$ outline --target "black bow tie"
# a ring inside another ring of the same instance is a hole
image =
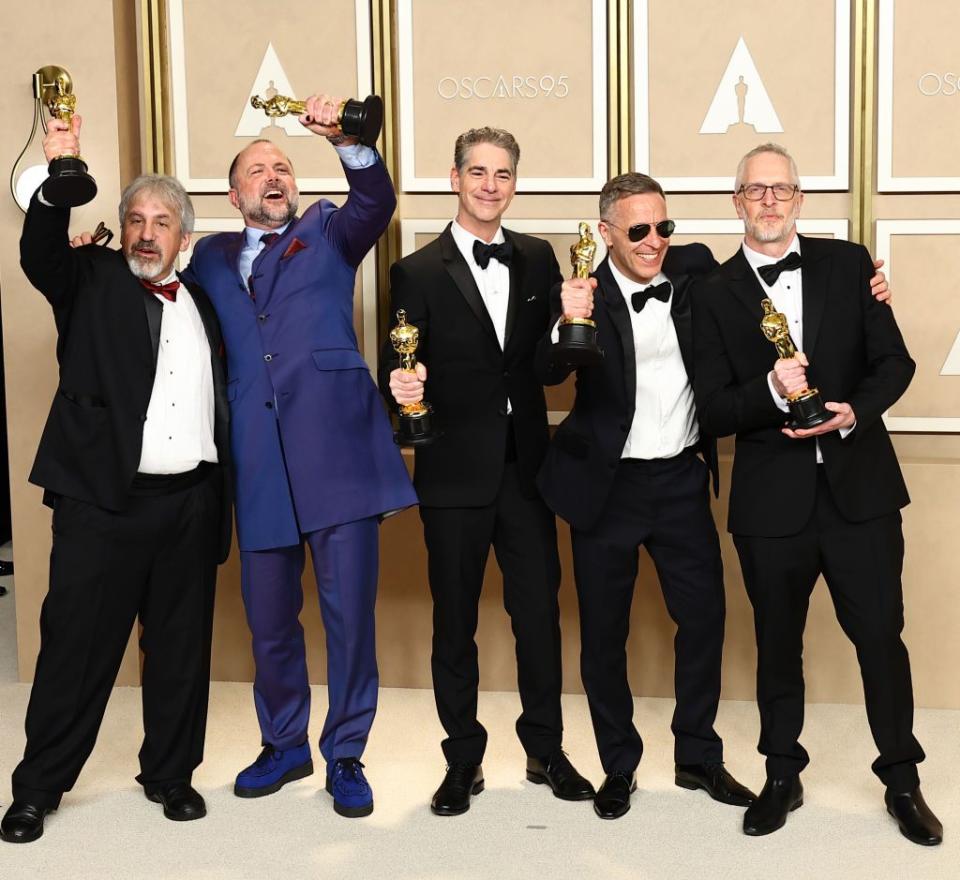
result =
[[[776,282],[782,272],[787,271],[792,271],[801,268],[802,264],[802,259],[800,254],[796,252],[791,252],[784,258],[773,264],[758,267],[758,272],[763,280],[767,285],[772,287]]]
[[[488,267],[491,258],[495,258],[501,263],[508,266],[511,261],[513,253],[513,246],[511,242],[507,241],[502,243],[484,244],[481,240],[476,239],[473,244],[473,255],[476,262],[482,270]]]
[[[664,303],[669,300],[671,292],[671,285],[668,280],[659,284],[649,286],[643,290],[637,291],[631,294],[631,303],[635,312],[639,313],[650,299],[656,299]]]

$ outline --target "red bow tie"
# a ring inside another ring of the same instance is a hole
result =
[[[176,298],[176,294],[180,286],[179,280],[174,280],[165,284],[160,284],[148,281],[144,279],[138,279],[143,287],[149,291],[163,297],[169,301],[175,302]]]

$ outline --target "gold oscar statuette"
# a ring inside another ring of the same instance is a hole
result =
[[[809,387],[802,391],[789,395],[787,401],[791,416],[790,428],[810,429],[829,420],[833,414],[826,410],[818,389]],[[797,348],[789,332],[788,321],[784,314],[776,311],[772,302],[768,297],[760,301],[764,312],[760,325],[763,334],[774,346],[780,359],[792,359],[797,353]]]
[[[369,146],[375,145],[383,124],[383,100],[378,96],[372,95],[361,101],[354,99],[345,99],[339,104],[337,122],[344,135],[357,137],[362,144]],[[301,115],[306,113],[306,103],[280,94],[267,98],[262,98],[256,94],[250,98],[251,104],[254,108],[263,110],[267,117],[275,118],[287,115]]]
[[[423,400],[415,403],[399,405],[398,417],[399,429],[395,436],[396,443],[403,446],[411,446],[426,445],[433,442],[438,436],[432,425],[432,407]],[[401,309],[396,312],[398,323],[390,332],[389,337],[393,348],[400,356],[400,369],[409,373],[415,373],[417,361],[415,353],[419,343],[419,331],[417,327],[406,322],[406,311]]]
[[[572,366],[586,366],[599,364],[603,359],[603,353],[597,342],[596,322],[589,318],[575,318],[563,316],[560,321],[558,332],[559,340],[553,347],[554,361]],[[582,220],[579,224],[579,239],[570,249],[573,278],[586,279],[590,277],[597,248],[597,243],[592,234],[591,226]]]
[[[64,154],[51,160],[48,167],[49,176],[42,186],[43,198],[51,204],[60,207],[76,207],[87,203],[93,199],[97,192],[97,185],[87,170],[87,166],[80,156]],[[47,108],[51,117],[70,124],[76,110],[77,99],[73,91],[72,79],[67,71],[57,66],[47,66],[34,73],[34,94]]]

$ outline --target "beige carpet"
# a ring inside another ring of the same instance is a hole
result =
[[[230,793],[235,772],[258,753],[258,737],[248,685],[214,684],[205,761],[193,780],[207,799],[208,817],[184,824],[167,821],[133,781],[141,728],[138,689],[124,687],[114,692],[97,746],[76,787],[47,821],[45,837],[31,845],[0,844],[0,879],[187,878],[241,880],[371,878],[451,880],[569,878],[652,880],[683,878],[913,878],[919,880],[960,877],[960,797],[956,769],[960,764],[960,711],[918,711],[916,730],[929,755],[923,769],[925,796],[947,827],[945,845],[930,850],[907,843],[884,811],[881,788],[868,769],[874,755],[862,707],[827,705],[809,706],[804,741],[814,760],[804,775],[806,801],[780,832],[765,838],[746,838],[740,831],[741,811],[673,786],[669,700],[637,699],[637,718],[647,745],[630,814],[615,822],[599,821],[588,803],[565,803],[523,778],[523,755],[512,729],[519,703],[512,692],[481,695],[481,717],[491,736],[484,768],[487,786],[465,816],[440,819],[429,814],[428,801],[444,770],[438,744],[441,734],[429,691],[385,690],[365,760],[377,803],[371,818],[347,820],[335,815],[320,772],[262,800],[240,800]],[[755,750],[757,719],[753,703],[723,703],[718,724],[725,741],[729,769],[754,788],[762,783],[762,764]],[[26,685],[4,684],[0,686],[0,803],[9,804],[9,775],[23,748],[22,721],[29,691]],[[577,767],[597,782],[601,774],[583,697],[565,697],[566,745]],[[326,698],[324,687],[315,687],[312,738],[316,744]]]

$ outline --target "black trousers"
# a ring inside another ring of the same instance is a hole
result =
[[[120,514],[63,496],[54,509],[49,591],[41,612],[41,645],[25,723],[27,739],[24,758],[13,773],[13,797],[42,807],[56,808],[64,791],[71,790],[94,744],[134,621],[138,615],[143,628],[141,638],[144,739],[139,755],[141,772],[137,779],[148,793],[165,783],[190,780],[192,771],[202,760],[209,686],[210,652],[219,531],[221,470],[213,466],[199,484],[169,494],[131,497],[128,509]]]
[[[675,760],[679,763],[722,762],[722,742],[713,728],[720,696],[725,603],[719,542],[709,505],[708,468],[690,449],[673,459],[620,461],[609,500],[599,522],[589,531],[571,530],[581,629],[581,671],[604,772],[633,772],[641,759],[644,744],[633,722],[634,703],[627,676],[626,645],[629,633],[630,611],[638,570],[638,547],[644,545],[653,559],[668,612],[677,627],[674,643],[676,707],[671,726],[675,737]]]
[[[516,657],[522,713],[516,723],[517,734],[528,756],[545,756],[559,749],[562,741],[560,636],[558,594],[560,577],[555,518],[539,498],[524,497],[519,488],[516,463],[507,462],[495,503],[480,508],[420,508],[428,554],[429,581],[434,603],[431,669],[438,714],[447,736],[441,747],[448,762],[481,763],[488,735],[477,717],[479,670],[475,636],[482,582],[491,544],[503,576],[504,601],[516,642]]]
[[[913,733],[913,698],[909,658],[901,637],[904,622],[901,577],[904,548],[900,512],[860,523],[846,521],[837,508],[821,466],[818,476],[816,500],[812,516],[800,534],[776,538],[734,536],[747,591],[753,606],[758,649],[757,698],[761,721],[759,750],[765,757],[769,777],[781,777],[801,772],[810,759],[799,740],[804,718],[803,637],[810,595],[820,574],[824,575],[841,628],[855,646],[863,681],[868,722],[880,754],[872,768],[883,783],[899,792],[912,790],[918,783],[917,765],[925,756]]]

